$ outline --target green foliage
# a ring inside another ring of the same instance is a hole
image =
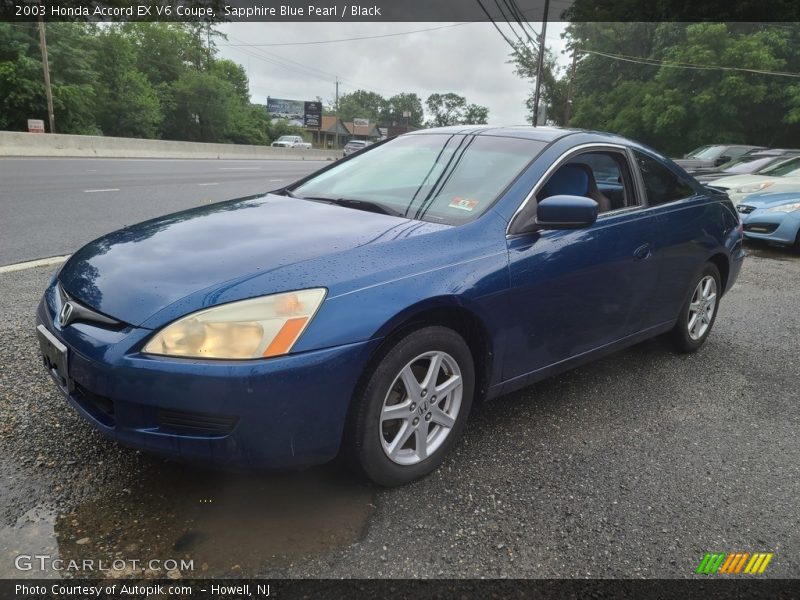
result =
[[[557,124],[566,124],[567,91],[571,80],[574,100],[569,125],[618,133],[647,143],[670,155],[680,155],[694,147],[711,143],[747,143],[759,145],[796,147],[800,138],[800,79],[736,70],[773,71],[800,73],[800,28],[797,24],[735,23],[617,23],[573,22],[567,28],[568,48],[579,52],[574,78],[571,71],[560,72],[553,57],[548,56],[542,80],[543,98],[548,107],[549,120]],[[521,77],[535,77],[535,59],[530,53],[517,52],[511,57]],[[590,52],[618,55],[614,59]]]
[[[34,51],[38,50],[38,41],[34,24],[22,24],[0,23],[0,129],[15,130],[27,130],[27,118],[38,118],[47,120],[45,93],[42,81],[42,63],[35,56]]]
[[[127,137],[162,138],[193,141],[268,144],[272,138],[271,126],[264,106],[250,104],[248,79],[242,67],[230,61],[217,58],[214,40],[221,35],[205,24],[179,23],[122,23],[102,27],[84,23],[48,23],[47,28],[49,58],[57,131],[61,133],[96,134]],[[28,117],[47,120],[41,55],[36,24],[0,24],[0,129],[26,130]]]
[[[283,135],[308,136],[305,131],[284,121],[271,122],[263,105],[251,104],[248,77],[242,66],[217,56],[216,40],[223,35],[207,23],[155,22],[129,22],[106,24],[55,22],[46,24],[49,58],[57,132],[64,133],[264,145]],[[38,31],[35,23],[0,23],[0,129],[25,131],[29,117],[48,121]],[[416,93],[399,93],[388,98],[365,89],[340,96],[339,115],[345,122],[364,117],[374,124],[424,126],[423,102]],[[433,115],[430,123],[440,125],[486,123],[488,108],[468,103],[464,97],[450,93],[432,95],[425,103]],[[323,114],[336,114],[328,106]]]
[[[405,124],[407,119],[408,125],[419,128],[423,127],[424,119],[424,114],[422,102],[417,93],[400,93],[389,98],[385,105],[381,120],[386,123]],[[410,113],[409,117],[403,117],[404,112]]]
[[[438,127],[463,124],[486,124],[488,117],[488,108],[473,104],[467,105],[466,98],[454,93],[433,93],[426,99],[426,106],[431,115],[428,125],[432,127]]]
[[[108,28],[96,37],[95,42],[98,55],[104,57],[104,61],[98,61],[97,70],[98,81],[94,89],[96,97],[95,114],[97,124],[104,135],[123,137],[154,138],[160,135],[159,126],[162,120],[161,103],[152,84],[137,67],[135,42],[117,28]]]
[[[379,94],[364,90],[356,90],[354,92],[340,96],[339,103],[339,115],[342,120],[347,122],[351,121],[355,118],[366,118],[372,123],[378,122],[387,109],[387,101]]]

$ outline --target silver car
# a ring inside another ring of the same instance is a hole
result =
[[[360,150],[372,144],[373,143],[368,141],[362,140],[352,140],[347,143],[344,147],[343,152],[343,156],[347,157],[351,154]]]

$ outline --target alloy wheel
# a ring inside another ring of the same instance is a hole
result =
[[[712,321],[717,301],[717,284],[714,276],[706,275],[699,282],[694,292],[689,305],[689,316],[687,324],[688,332],[690,338],[696,341],[702,338],[708,330]]]
[[[462,403],[463,383],[460,367],[453,357],[443,351],[434,351],[419,355],[407,364],[397,375],[384,399],[381,411],[379,432],[384,453],[393,462],[402,465],[418,464],[435,453],[450,433],[456,421]]]

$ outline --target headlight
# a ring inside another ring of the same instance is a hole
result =
[[[775,183],[772,181],[768,181],[755,184],[736,188],[732,191],[737,194],[749,194],[757,192],[767,188],[773,185]]]
[[[310,322],[326,295],[326,289],[318,288],[278,294],[234,302],[199,311],[177,320],[158,332],[143,349],[143,353],[180,357],[223,359],[249,359],[279,356],[288,353]]]
[[[800,210],[800,202],[796,202],[794,203],[784,204],[765,209],[765,212],[780,212],[787,213],[795,211]]]

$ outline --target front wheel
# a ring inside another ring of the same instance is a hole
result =
[[[719,299],[722,289],[719,271],[714,264],[708,263],[694,281],[690,289],[692,290],[681,309],[679,318],[672,332],[672,338],[678,351],[686,353],[692,353],[699,349],[705,342],[714,324],[719,304]]]
[[[374,482],[386,486],[396,486],[418,479],[437,468],[463,432],[471,406],[474,389],[474,365],[469,347],[457,333],[445,327],[432,326],[414,331],[397,342],[383,357],[368,378],[364,387],[355,399],[348,426],[346,443],[355,466]]]

